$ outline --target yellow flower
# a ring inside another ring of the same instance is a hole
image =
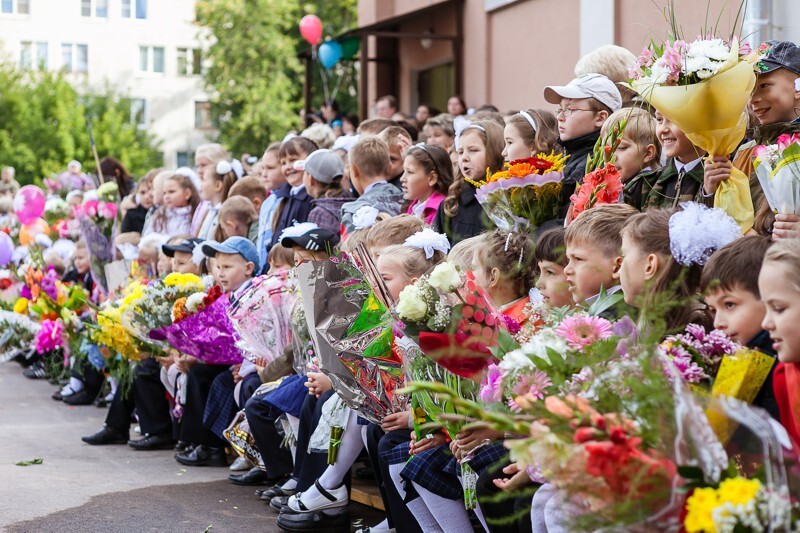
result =
[[[27,313],[29,302],[28,298],[20,297],[14,305],[13,310],[15,313],[25,315]]]
[[[199,276],[192,274],[170,273],[172,274],[167,275],[164,281],[165,286],[169,287],[178,286],[188,286],[199,285],[202,289],[202,280]]]
[[[723,503],[729,502],[735,505],[741,505],[746,504],[752,500],[762,488],[761,482],[756,479],[752,480],[740,477],[728,479],[721,482],[717,491],[720,502]]]
[[[693,492],[692,496],[688,498],[686,505],[687,513],[684,523],[685,528],[688,533],[716,533],[716,527],[712,515],[713,510],[721,504],[716,490],[712,488],[698,488]]]

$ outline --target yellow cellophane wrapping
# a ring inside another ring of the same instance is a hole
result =
[[[738,54],[738,45],[734,45],[724,66],[713,76],[699,83],[685,86],[661,86],[641,81],[634,81],[632,86],[642,97],[683,131],[691,142],[712,156],[727,156],[733,152],[744,137],[747,121],[745,109],[756,79],[752,64],[756,57],[752,56],[740,61]],[[720,183],[715,194],[714,206],[722,209],[735,219],[744,234],[753,227],[754,212],[749,185],[749,177],[734,168],[730,178]]]
[[[775,362],[775,358],[758,351],[745,348],[732,355],[727,355],[723,357],[715,380],[711,390],[711,396],[724,395],[736,398],[749,404],[753,402],[767,378]],[[737,425],[725,416],[709,408],[707,416],[711,425],[721,442],[725,443],[731,437]]]

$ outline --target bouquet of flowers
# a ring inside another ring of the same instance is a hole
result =
[[[734,37],[727,41],[709,36],[689,42],[680,39],[678,28],[673,28],[674,37],[660,45],[653,44],[643,51],[631,72],[633,89],[683,131],[692,143],[713,156],[726,156],[735,150],[744,135],[747,123],[745,108],[756,79],[753,66],[759,57],[759,52],[752,53]],[[748,177],[734,168],[731,177],[720,184],[715,194],[714,206],[722,209],[735,219],[744,234],[752,227],[754,217]]]
[[[126,360],[137,361],[142,357],[145,346],[123,326],[121,301],[107,303],[97,314],[97,324],[90,328],[89,338],[95,343],[106,347]]]
[[[43,216],[48,225],[53,226],[58,222],[67,218],[70,213],[70,205],[63,199],[57,196],[48,198],[45,204],[45,208]]]
[[[22,314],[12,311],[0,310],[0,347],[0,362],[14,350],[26,348],[33,343],[40,329],[40,324],[30,319],[26,314]]]
[[[118,219],[118,210],[119,192],[116,183],[110,182],[102,185],[97,191],[100,200],[87,200],[81,205],[74,208],[74,214],[79,223],[82,236],[86,242],[89,251],[92,277],[105,295],[108,291],[105,275],[104,265],[114,260],[115,253],[114,240]]]
[[[715,330],[708,332],[701,326],[691,323],[683,334],[668,337],[661,346],[681,377],[688,383],[694,386],[695,391],[702,395],[710,394],[712,396],[724,395],[736,398],[747,403],[753,402],[767,379],[776,362],[775,358],[756,350],[748,349],[734,342],[721,331]],[[707,415],[721,442],[726,442],[732,434],[736,425],[710,411]]]
[[[623,190],[621,175],[617,167],[613,164],[615,152],[618,147],[626,125],[626,120],[624,119],[615,125],[605,136],[598,138],[591,157],[587,160],[586,173],[581,183],[576,186],[575,193],[570,197],[571,207],[570,215],[573,219],[586,210],[598,204],[609,204],[618,203]]]
[[[771,209],[777,214],[795,214],[800,212],[800,134],[784,134],[778,137],[776,145],[761,145],[755,148],[754,168],[760,184]]]
[[[477,188],[476,195],[478,200],[491,220],[503,231],[514,231],[531,226],[538,227],[545,221],[555,218],[559,207],[564,164],[567,156],[552,152],[548,154],[541,153],[533,157],[514,161],[505,165],[503,169],[493,174],[488,173],[485,181],[477,182],[467,179]]]
[[[158,352],[166,351],[168,344],[161,342],[153,342],[149,332],[173,324],[172,315],[175,301],[205,289],[201,277],[191,274],[170,273],[162,280],[154,280],[144,284],[142,280],[133,281],[123,292],[124,296],[120,308],[123,326],[136,338]]]
[[[481,373],[491,361],[490,347],[496,345],[498,332],[503,319],[492,307],[487,294],[475,283],[474,276],[470,271],[463,275],[453,263],[445,262],[436,266],[431,273],[421,276],[418,281],[402,290],[394,312],[403,325],[404,333],[416,341],[422,351],[437,363],[456,375],[470,379]]]
[[[168,325],[150,330],[150,338],[159,341],[166,341],[175,349],[203,360],[210,364],[221,364],[228,365],[242,362],[242,353],[236,345],[238,338],[228,315],[228,311],[231,305],[230,299],[217,288],[213,287],[206,292],[195,292],[184,299],[177,299],[171,312],[172,322]]]
[[[290,325],[290,316],[295,300],[295,293],[288,271],[282,271],[274,275],[258,277],[254,279],[250,287],[243,292],[227,312],[238,337],[238,346],[245,357],[252,361],[263,356],[269,363],[281,356],[286,348],[292,341]]]

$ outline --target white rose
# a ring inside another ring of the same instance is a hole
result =
[[[405,319],[417,321],[422,319],[427,315],[428,307],[421,292],[415,285],[411,285],[404,288],[400,294],[396,309],[399,316]]]
[[[533,363],[523,350],[518,349],[507,353],[503,357],[498,366],[502,370],[506,373],[510,373],[532,369],[535,367]]]
[[[451,292],[462,285],[462,278],[455,265],[449,262],[444,262],[436,266],[429,276],[429,285],[444,292]]]
[[[530,339],[530,341],[522,346],[522,350],[529,356],[534,356],[544,360],[551,364],[549,349],[565,358],[569,349],[565,341],[561,338],[551,329],[544,329],[539,332]]]
[[[191,295],[187,298],[185,305],[186,309],[192,313],[197,312],[198,308],[202,303],[206,293],[199,292]]]

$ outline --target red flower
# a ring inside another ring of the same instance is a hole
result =
[[[596,170],[584,176],[583,182],[569,200],[573,203],[573,212],[575,216],[597,204],[607,204],[618,203],[623,186],[620,172],[613,164],[607,163],[605,167]]]

